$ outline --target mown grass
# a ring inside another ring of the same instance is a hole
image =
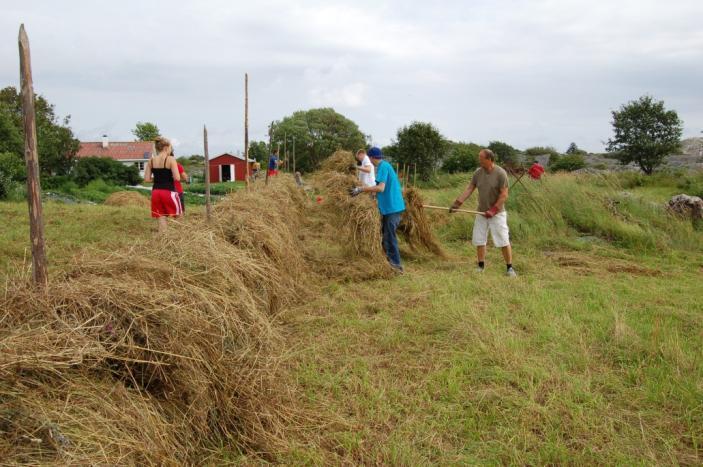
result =
[[[700,465],[703,461],[703,316],[701,276],[703,272],[703,236],[691,223],[665,214],[662,202],[682,190],[676,177],[633,183],[625,176],[604,177],[554,176],[513,190],[508,205],[518,279],[505,278],[500,252],[489,248],[486,273],[474,274],[474,249],[468,245],[473,216],[432,212],[432,221],[451,257],[443,261],[403,252],[407,273],[391,280],[344,283],[309,284],[323,292],[281,316],[281,325],[291,347],[283,363],[287,387],[310,413],[315,413],[323,422],[292,426],[290,435],[298,447],[279,455],[278,461],[289,464],[421,465],[508,464],[637,464]],[[107,249],[128,243],[134,235],[152,235],[153,225],[140,209],[46,203],[49,260],[56,271],[84,246]],[[3,272],[22,262],[28,237],[25,203],[0,203],[0,215],[9,221],[0,226]],[[449,205],[468,180],[468,175],[456,175],[422,191],[429,203]],[[258,462],[222,449],[223,461]]]

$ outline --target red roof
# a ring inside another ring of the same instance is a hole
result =
[[[150,141],[136,141],[134,142],[109,142],[107,148],[103,148],[102,142],[81,142],[76,157],[80,158],[87,157],[109,157],[116,160],[149,159],[154,149],[154,143]]]

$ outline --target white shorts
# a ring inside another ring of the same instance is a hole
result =
[[[488,238],[488,231],[490,230],[493,243],[495,247],[500,248],[510,245],[508,224],[507,223],[507,212],[503,211],[488,219],[481,215],[476,215],[473,229],[472,242],[474,246],[486,246]]]

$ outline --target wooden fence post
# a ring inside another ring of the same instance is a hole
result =
[[[204,141],[204,148],[205,170],[204,176],[205,186],[206,208],[206,218],[209,223],[211,216],[210,176],[209,158],[208,141],[207,127],[204,125],[203,133]]]
[[[32,266],[33,280],[36,285],[43,287],[48,284],[48,275],[43,223],[43,215],[39,172],[35,115],[34,96],[29,43],[23,24],[21,24],[19,34],[20,75],[22,108],[24,125],[25,147],[25,158],[27,173],[27,194],[30,222],[30,236],[32,251]]]
[[[245,108],[244,131],[244,144],[245,168],[245,181],[247,190],[249,190],[249,182],[250,184],[249,175],[250,168],[249,163],[249,149],[248,126],[248,73],[245,73]]]

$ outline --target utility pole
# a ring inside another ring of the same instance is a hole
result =
[[[32,272],[34,284],[44,288],[48,283],[48,271],[44,236],[43,215],[38,159],[34,97],[30,51],[28,38],[23,23],[20,28],[18,41],[19,45],[21,94],[25,141],[25,158],[27,173],[27,194],[30,222],[30,236],[32,252]]]
[[[287,132],[284,131],[284,169],[290,172],[290,168],[288,166],[288,161],[287,142]]]
[[[293,161],[293,172],[295,175],[296,171],[296,163],[295,144],[295,136],[293,136],[292,139],[293,149],[292,147],[293,157],[292,155]]]

